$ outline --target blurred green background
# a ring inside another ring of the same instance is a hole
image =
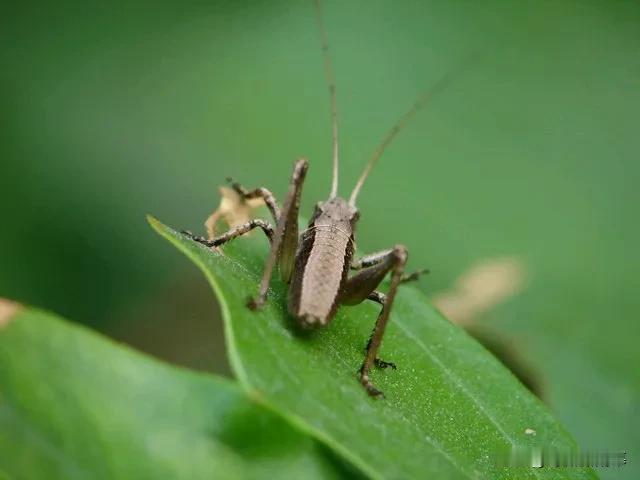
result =
[[[422,90],[474,51],[479,58],[421,113],[388,150],[360,196],[359,248],[368,252],[402,242],[411,249],[410,269],[427,266],[434,272],[418,284],[428,295],[449,288],[476,260],[515,254],[524,261],[529,279],[527,289],[482,317],[534,369],[546,401],[584,447],[630,451],[630,467],[602,473],[604,478],[638,478],[634,458],[640,445],[640,389],[637,312],[640,306],[638,196],[640,136],[640,5],[633,1],[492,2],[434,1],[325,2],[325,18],[336,70],[341,128],[341,190],[346,196],[377,142]],[[149,229],[143,215],[152,213],[172,226],[197,230],[218,201],[217,187],[230,175],[249,186],[266,185],[282,198],[294,159],[306,155],[311,163],[302,206],[306,212],[328,193],[330,177],[329,101],[324,82],[320,44],[311,2],[61,2],[17,2],[4,6],[0,22],[0,220],[0,295],[45,307],[173,362],[228,373],[217,310],[203,277]]]

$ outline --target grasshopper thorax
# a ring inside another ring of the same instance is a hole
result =
[[[317,225],[334,225],[338,228],[341,224],[350,226],[351,231],[359,218],[359,212],[356,207],[348,203],[345,199],[336,196],[322,202],[317,203],[313,214],[310,221],[310,226]]]

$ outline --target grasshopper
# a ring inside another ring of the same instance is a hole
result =
[[[282,278],[288,285],[288,311],[302,328],[314,328],[326,326],[333,320],[339,305],[355,305],[367,300],[381,304],[381,310],[366,348],[365,358],[359,372],[359,380],[370,396],[380,397],[383,393],[373,385],[369,375],[372,367],[396,369],[393,363],[380,360],[377,356],[399,285],[418,278],[424,270],[405,275],[404,270],[408,257],[408,249],[400,245],[355,259],[355,231],[359,216],[356,200],[366,179],[386,148],[404,126],[438,90],[446,84],[448,75],[441,79],[422,95],[388,132],[373,154],[347,200],[338,195],[338,167],[339,163],[338,120],[335,80],[326,31],[323,24],[320,0],[316,0],[316,12],[321,36],[325,75],[330,97],[333,142],[332,185],[328,200],[317,203],[306,229],[299,234],[298,217],[302,189],[309,163],[305,158],[296,161],[282,209],[269,189],[261,187],[249,191],[237,182],[232,182],[232,188],[245,200],[262,199],[270,211],[276,227],[262,219],[254,219],[230,229],[226,233],[208,239],[184,232],[194,240],[209,247],[218,247],[256,228],[260,228],[268,238],[270,246],[257,296],[248,302],[248,307],[255,310],[264,306],[274,267],[278,266]],[[392,277],[387,294],[376,289],[389,273]]]

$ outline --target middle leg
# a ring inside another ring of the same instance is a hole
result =
[[[207,239],[203,237],[195,235],[188,231],[182,231],[183,234],[188,236],[189,238],[208,247],[218,247],[256,228],[261,228],[271,244],[273,240],[274,231],[272,226],[267,222],[261,219],[253,219],[248,222],[231,229],[224,233],[212,239]]]
[[[357,271],[374,266],[377,264],[382,262],[392,253],[393,249],[388,249],[366,255],[352,261],[349,269]],[[400,283],[406,283],[418,280],[422,275],[431,273],[429,269],[421,269],[409,274],[403,274],[402,278]],[[377,301],[376,299],[370,298],[372,300]]]

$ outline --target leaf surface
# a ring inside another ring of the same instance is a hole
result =
[[[169,366],[116,344],[84,328],[73,326],[48,313],[27,307],[0,324],[0,479],[4,471],[11,479],[122,479],[133,478],[204,479],[343,478],[344,470],[327,449],[292,427],[279,416],[255,402],[230,381]]]
[[[466,333],[443,318],[413,286],[403,286],[396,299],[380,356],[397,364],[398,371],[379,370],[372,373],[373,382],[384,391],[386,398],[381,400],[369,398],[357,380],[356,373],[363,359],[364,348],[379,309],[375,304],[366,303],[353,307],[343,307],[329,327],[310,333],[300,333],[286,313],[286,285],[275,278],[265,309],[255,313],[246,308],[246,300],[256,293],[267,249],[265,239],[255,236],[239,239],[224,247],[224,255],[211,251],[150,217],[151,225],[197,264],[209,280],[221,303],[231,364],[242,384],[251,392],[264,398],[294,424],[309,432],[374,478],[597,478],[591,469],[504,469],[505,454],[515,448],[542,446],[561,449],[575,446],[574,441],[543,404],[519,383],[507,369]]]

